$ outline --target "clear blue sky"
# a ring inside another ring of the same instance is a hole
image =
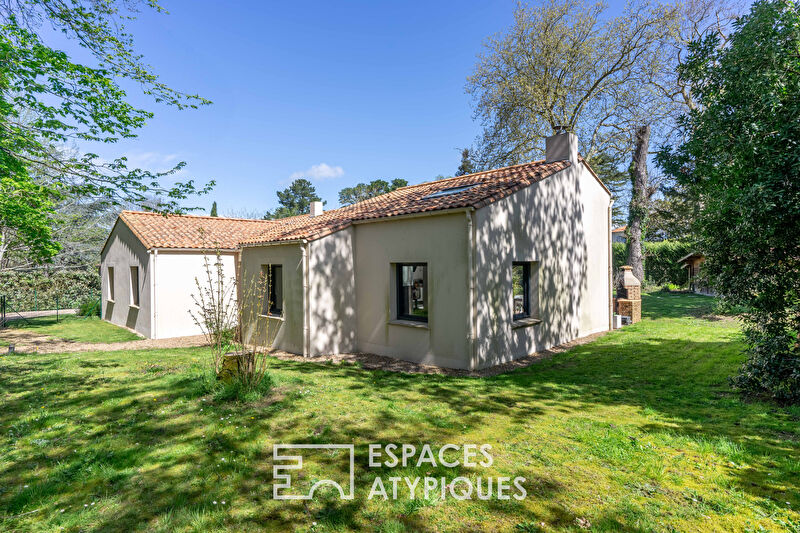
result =
[[[170,14],[143,13],[129,28],[146,60],[170,87],[198,93],[214,102],[211,106],[181,112],[149,102],[136,94],[134,101],[157,113],[135,140],[94,149],[104,157],[127,155],[134,165],[161,171],[182,159],[189,163],[182,176],[218,181],[214,193],[189,202],[207,209],[216,199],[221,214],[237,211],[264,211],[277,206],[275,191],[286,187],[292,178],[316,167],[315,187],[330,208],[338,206],[338,190],[358,182],[378,178],[406,178],[411,184],[454,173],[460,160],[459,148],[468,146],[479,132],[464,86],[485,38],[511,25],[514,0],[455,2],[231,2],[184,0],[163,0]]]

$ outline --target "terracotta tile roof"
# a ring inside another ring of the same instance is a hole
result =
[[[345,228],[355,221],[375,219],[458,208],[472,207],[476,209],[488,205],[570,166],[568,161],[545,162],[539,161],[410,186],[348,206],[324,212],[318,216],[302,215],[279,220],[262,231],[260,235],[240,239],[241,245],[256,245],[264,243],[305,239],[314,240]]]
[[[257,236],[276,222],[271,221],[187,215],[163,215],[149,212],[129,211],[120,212],[119,219],[129,227],[146,248],[169,248],[212,249],[218,247],[222,249],[236,249],[240,240]]]
[[[624,226],[621,226],[612,230],[612,233],[620,232],[624,232],[627,228],[627,225],[622,225]]]

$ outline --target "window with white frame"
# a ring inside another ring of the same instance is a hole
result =
[[[115,299],[115,295],[114,272],[114,267],[110,266],[107,269],[107,280],[108,300],[113,302]]]
[[[130,305],[136,307],[140,306],[139,274],[139,266],[130,266]]]

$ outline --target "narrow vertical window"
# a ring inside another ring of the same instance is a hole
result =
[[[513,319],[516,320],[531,317],[530,296],[530,263],[526,262],[513,262],[512,267],[513,305]]]
[[[138,266],[130,266],[130,278],[131,288],[130,301],[130,305],[138,307],[140,304],[139,279],[139,270]]]
[[[401,263],[396,266],[397,296],[397,318],[403,320],[409,320],[427,323],[429,306],[428,282],[427,263]]]
[[[262,315],[278,316],[282,315],[283,292],[282,275],[282,265],[276,264],[262,265],[262,274],[265,278],[267,285],[265,293],[265,300],[262,307]]]
[[[107,278],[108,296],[108,300],[113,301],[115,300],[115,295],[114,272],[114,267],[107,267]]]

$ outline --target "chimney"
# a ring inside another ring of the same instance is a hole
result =
[[[310,212],[310,216],[313,217],[321,215],[323,212],[323,203],[320,201],[313,201],[312,203],[311,201]]]
[[[556,127],[556,134],[546,138],[546,149],[545,154],[546,158],[546,162],[550,162],[567,160],[574,164],[578,163],[578,140],[575,134],[567,132],[565,127]]]

